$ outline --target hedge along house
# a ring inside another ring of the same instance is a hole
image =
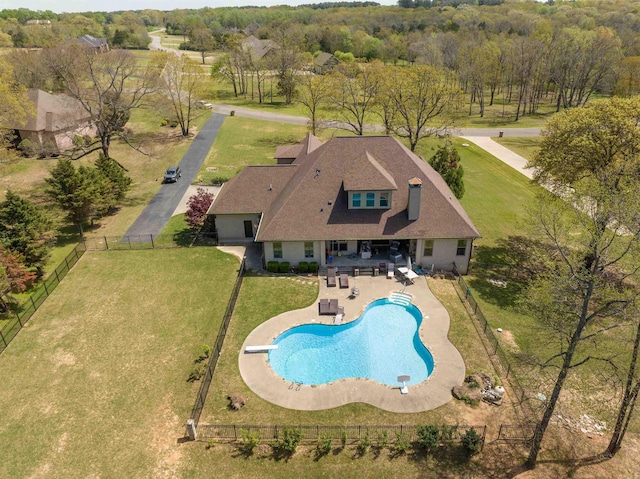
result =
[[[474,238],[480,237],[479,233],[440,175],[424,161],[390,136],[336,137],[323,144],[314,136],[308,135],[297,147],[279,151],[282,158],[298,153],[292,163],[266,166],[249,166],[224,185],[209,210],[214,219],[220,243],[257,242],[263,245],[264,261],[317,262],[323,267],[329,264],[376,265],[380,262],[404,262],[407,256],[425,268],[449,269],[454,262],[463,273],[467,271]]]

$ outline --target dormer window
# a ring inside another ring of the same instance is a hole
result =
[[[389,209],[391,206],[391,201],[392,199],[390,191],[348,191],[349,199],[348,201],[349,209]]]
[[[366,207],[369,208],[373,208],[375,205],[375,193],[366,193]]]

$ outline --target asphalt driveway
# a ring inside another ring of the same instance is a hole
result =
[[[131,241],[136,241],[136,236],[140,236],[139,241],[148,241],[150,235],[156,236],[160,234],[166,224],[173,214],[190,185],[194,180],[206,157],[226,116],[218,113],[213,113],[195,138],[179,164],[182,174],[181,178],[176,183],[163,184],[147,206],[127,231],[125,235],[130,237]]]

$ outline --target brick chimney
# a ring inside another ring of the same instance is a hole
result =
[[[407,209],[408,215],[408,220],[413,221],[419,219],[420,213],[421,194],[422,184],[422,180],[416,177],[415,177],[408,180],[408,186],[409,190],[408,199],[408,205]]]

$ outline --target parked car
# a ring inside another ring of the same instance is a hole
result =
[[[167,170],[164,176],[164,182],[166,183],[175,182],[180,178],[181,174],[180,168],[177,166],[170,166]]]

